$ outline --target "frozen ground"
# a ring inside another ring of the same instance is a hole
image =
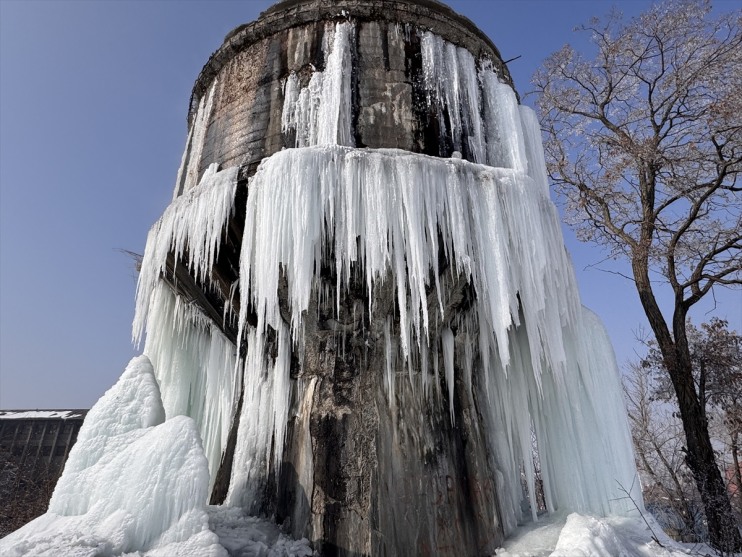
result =
[[[216,507],[212,506],[207,508],[211,530],[216,533],[219,538],[219,542],[227,551],[231,557],[309,557],[314,554],[307,540],[294,540],[281,532],[278,526],[269,521],[245,515],[240,508],[228,507]]]
[[[613,516],[598,518],[574,513],[567,515],[557,513],[550,517],[546,516],[541,518],[538,523],[529,523],[517,529],[496,552],[496,557],[685,557],[689,556],[706,557],[718,557],[717,553],[706,544],[683,544],[675,542],[665,535],[651,517],[646,517],[652,529],[639,517]]]

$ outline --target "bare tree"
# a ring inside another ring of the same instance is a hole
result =
[[[728,491],[733,494],[732,501],[738,516],[742,516],[742,486],[741,457],[739,444],[742,433],[742,335],[728,328],[728,323],[724,320],[714,318],[698,328],[689,321],[686,327],[692,364],[695,389],[711,427],[711,436],[717,446],[723,449],[717,450],[728,484]],[[664,366],[664,361],[655,341],[649,341],[647,354],[639,364],[652,383],[651,398],[675,403],[674,391]]]
[[[689,309],[717,286],[742,285],[742,197],[737,182],[742,166],[742,42],[740,11],[712,19],[709,2],[677,1],[659,5],[625,24],[615,12],[605,23],[595,20],[581,30],[590,33],[597,52],[590,61],[568,46],[552,55],[535,77],[549,172],[553,182],[566,201],[566,211],[579,236],[608,248],[612,256],[628,259],[639,298],[653,333],[677,398],[687,445],[687,461],[704,504],[711,544],[728,552],[742,548],[722,476],[716,464],[703,405],[694,386],[686,323]],[[671,315],[664,315],[657,300],[658,292],[669,289],[672,301]]]
[[[676,417],[675,407],[655,396],[658,389],[651,368],[635,363],[630,366],[629,373],[623,377],[624,389],[638,469],[642,482],[642,489],[646,506],[669,534],[683,542],[701,542],[703,515],[697,491],[689,479],[690,473],[684,460],[682,425]]]

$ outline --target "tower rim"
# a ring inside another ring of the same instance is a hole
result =
[[[329,21],[341,19],[361,21],[383,21],[391,23],[409,23],[420,29],[431,31],[447,41],[467,49],[477,58],[489,58],[502,78],[515,90],[511,76],[497,48],[491,39],[468,18],[459,14],[445,4],[436,0],[281,0],[262,12],[254,21],[240,25],[229,32],[220,46],[210,57],[200,72],[193,86],[187,120],[190,125],[202,97],[221,70],[236,54],[263,39],[286,30],[322,20]]]

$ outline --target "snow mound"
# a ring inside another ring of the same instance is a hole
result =
[[[60,515],[79,515],[87,513],[94,502],[104,498],[105,490],[110,486],[101,484],[99,480],[113,470],[109,462],[147,432],[148,428],[161,424],[166,420],[158,387],[150,361],[145,355],[132,359],[115,385],[105,393],[89,412],[79,432],[77,441],[70,452],[64,471],[51,498],[49,510]]]
[[[275,524],[242,514],[240,509],[206,508],[209,489],[209,470],[196,423],[190,417],[179,415],[165,421],[165,412],[151,362],[145,355],[132,359],[120,379],[90,410],[50,502],[49,511],[0,541],[0,554],[4,557],[229,557],[306,557],[314,555],[307,539],[296,541],[281,533]]]
[[[613,515],[601,518],[575,513],[567,515],[557,513],[542,519],[537,523],[529,523],[516,530],[494,554],[498,557],[685,557],[689,555],[715,557],[719,554],[705,544],[683,544],[675,542],[668,537],[655,522],[650,515],[645,515],[646,522],[637,516],[632,517]]]
[[[235,557],[310,557],[314,555],[308,539],[295,540],[282,533],[277,525],[272,522],[252,516],[245,515],[241,509],[234,507],[219,506],[208,508],[209,518],[211,529],[218,535],[221,545],[226,548],[230,556]]]
[[[560,534],[554,551],[550,557],[632,557],[637,554],[632,552],[623,544],[621,539],[614,529],[605,521],[592,517],[573,513],[568,516],[566,523]]]

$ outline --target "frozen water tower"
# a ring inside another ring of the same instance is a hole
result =
[[[556,210],[549,200],[538,125],[532,111],[520,105],[507,70],[495,46],[473,23],[435,0],[285,0],[229,34],[198,75],[189,105],[187,141],[171,204],[149,234],[138,288],[135,336],[146,334],[145,352],[152,361],[167,415],[187,414],[196,420],[209,463],[211,503],[237,506],[284,524],[295,538],[308,537],[323,555],[489,555],[524,515],[535,518],[538,510],[570,509],[609,513],[618,480],[631,485],[633,466],[610,348],[591,315],[583,312],[561,238]],[[541,458],[535,471],[534,447]]]

